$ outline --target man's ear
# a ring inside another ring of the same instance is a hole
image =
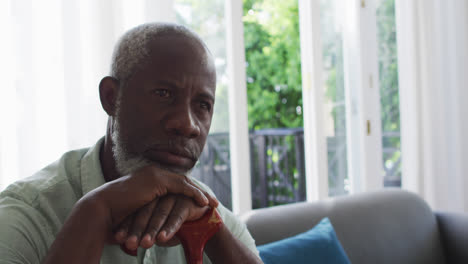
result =
[[[106,113],[110,116],[114,116],[116,111],[116,107],[117,99],[119,91],[119,84],[118,80],[112,77],[108,76],[105,76],[101,81],[99,85],[99,91],[101,104]]]

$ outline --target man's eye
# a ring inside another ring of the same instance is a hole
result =
[[[161,97],[167,98],[168,97],[171,95],[170,91],[166,89],[158,89],[154,91],[155,94]]]
[[[206,110],[211,111],[211,104],[207,102],[201,102],[200,105],[201,108]]]

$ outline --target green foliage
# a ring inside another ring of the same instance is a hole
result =
[[[298,5],[297,0],[274,1],[270,0],[244,0],[244,32],[247,67],[247,84],[249,129],[259,129],[281,127],[299,127],[303,126],[302,113],[302,98],[299,31],[298,16]]]
[[[377,27],[378,25],[379,53],[379,70],[380,80],[382,123],[383,131],[400,131],[399,101],[398,84],[398,71],[397,58],[396,35],[395,12],[395,4],[394,0],[382,0],[377,11],[378,20]]]

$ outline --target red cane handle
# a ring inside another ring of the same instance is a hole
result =
[[[189,221],[184,223],[176,234],[183,246],[187,264],[203,264],[203,254],[204,248],[207,242],[220,228],[223,222],[221,218],[215,208],[211,208],[203,217],[195,221]]]
[[[203,217],[197,220],[185,222],[180,228],[176,235],[182,244],[183,246],[187,264],[203,264],[203,254],[204,248],[207,242],[220,228],[222,224],[222,219],[216,209],[212,208],[207,211]],[[124,243],[119,246],[126,253],[132,256],[137,256],[137,250],[131,250],[126,247]]]

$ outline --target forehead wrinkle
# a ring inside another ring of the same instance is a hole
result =
[[[184,60],[184,59],[198,62],[200,69],[209,69],[213,68],[213,59],[204,43],[200,42],[197,40],[183,35],[165,34],[151,40],[148,46],[148,57],[150,64],[159,63],[162,61]],[[179,45],[179,49],[174,47]]]
[[[181,87],[186,85],[193,84],[201,83],[205,86],[210,89],[216,88],[216,72],[210,69],[206,69],[206,71],[199,72],[199,70],[192,72],[193,71],[173,72],[177,70],[168,72],[164,72],[164,74],[162,74],[158,71],[153,75],[153,79],[151,81],[152,84],[156,85],[160,84],[164,85]]]

